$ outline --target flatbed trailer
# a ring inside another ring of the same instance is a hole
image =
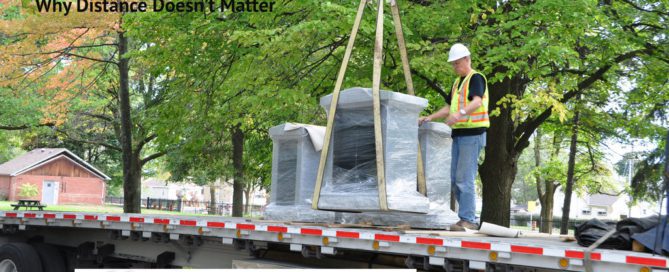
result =
[[[108,267],[115,268],[168,268],[175,267],[198,268],[221,268],[244,267],[249,264],[259,267],[374,268],[382,267],[415,268],[420,270],[471,271],[669,271],[669,259],[662,256],[639,252],[596,249],[589,254],[574,242],[564,242],[556,238],[504,238],[476,236],[461,232],[433,232],[442,235],[431,235],[431,231],[410,231],[339,227],[324,225],[256,220],[232,217],[61,212],[0,211],[3,244],[0,248],[0,269],[9,262],[15,265],[18,272],[37,272],[34,267],[27,270],[22,265],[35,263],[35,252],[39,254],[44,271],[71,271],[75,268]]]

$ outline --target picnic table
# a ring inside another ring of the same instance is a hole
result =
[[[34,208],[38,208],[41,212],[46,206],[47,205],[42,205],[39,200],[18,200],[18,204],[11,204],[11,205],[15,211],[24,206],[26,210]]]

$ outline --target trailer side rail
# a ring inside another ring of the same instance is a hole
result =
[[[142,237],[151,237],[153,233],[169,234],[170,238],[176,240],[181,235],[191,235],[221,238],[222,244],[232,244],[236,240],[246,240],[289,244],[292,251],[300,251],[306,246],[317,246],[322,254],[335,254],[338,249],[369,251],[408,256],[425,257],[431,265],[439,266],[446,265],[449,259],[469,260],[472,267],[485,267],[485,263],[498,263],[550,269],[585,271],[585,248],[570,245],[562,246],[542,242],[542,238],[535,241],[520,240],[518,242],[492,237],[452,237],[406,234],[373,229],[351,228],[337,228],[314,226],[295,225],[281,222],[267,222],[238,218],[173,216],[167,215],[113,214],[66,212],[6,212],[0,212],[0,223],[4,228],[14,226],[21,230],[34,226],[41,226],[117,230],[124,236],[130,236],[132,232],[141,233]],[[638,271],[669,270],[669,259],[662,256],[629,251],[605,250],[594,250],[591,255],[591,261],[594,271]]]

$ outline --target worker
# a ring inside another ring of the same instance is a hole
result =
[[[448,59],[458,76],[455,81],[450,92],[446,98],[447,104],[437,112],[419,119],[420,124],[441,118],[446,118],[445,123],[452,128],[451,186],[459,206],[458,213],[460,220],[450,229],[455,230],[464,230],[461,228],[475,229],[479,228],[476,217],[475,187],[474,183],[477,172],[479,154],[486,144],[486,131],[490,124],[488,113],[488,90],[485,76],[471,68],[471,53],[465,45],[457,43],[450,48]]]

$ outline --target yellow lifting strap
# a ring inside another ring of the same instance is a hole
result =
[[[372,87],[374,124],[376,154],[377,176],[379,195],[379,205],[381,210],[385,211],[389,210],[387,201],[383,141],[381,128],[382,128],[380,111],[381,107],[380,102],[380,84],[383,47],[383,0],[378,0],[378,6],[377,21],[374,54],[374,59]],[[334,121],[334,117],[336,112],[340,91],[350,58],[367,0],[361,0],[357,12],[356,16],[336,82],[332,97],[326,129],[317,176],[315,188],[312,201],[312,209],[318,209],[319,198],[322,185],[326,162],[329,152]],[[395,0],[391,0],[391,10],[395,26],[407,89],[408,94],[414,95],[413,83],[411,77],[409,62],[402,30],[398,7]],[[426,195],[426,186],[421,151],[419,145],[418,150],[418,189],[422,194]]]
[[[407,87],[407,93],[410,95],[414,95],[414,88],[411,74],[409,61],[404,38],[403,33],[398,6],[395,0],[391,0],[390,4],[398,42],[398,46],[400,53],[403,69],[405,80]],[[422,152],[420,144],[418,144],[417,169],[417,173],[418,189],[421,194],[427,195],[427,189],[424,168],[424,164],[422,156]]]

